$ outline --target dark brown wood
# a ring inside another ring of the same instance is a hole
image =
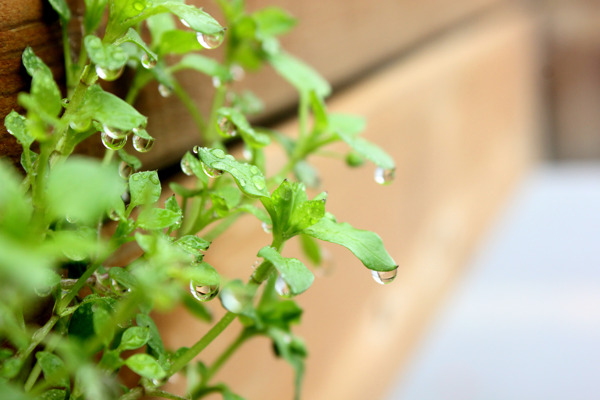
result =
[[[21,61],[21,53],[27,46],[31,46],[36,54],[48,64],[60,82],[64,73],[61,36],[60,29],[56,15],[46,4],[44,0],[2,0],[0,7],[0,156],[9,158],[17,164],[22,149],[13,136],[9,134],[4,126],[4,117],[13,109],[22,111],[17,102],[18,93],[28,89],[30,79],[23,67]]]

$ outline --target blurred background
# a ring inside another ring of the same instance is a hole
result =
[[[305,338],[310,349],[303,398],[310,400],[515,399],[595,399],[599,391],[600,277],[600,246],[595,242],[600,233],[600,162],[600,0],[333,0],[327,1],[247,0],[251,11],[273,3],[298,18],[298,27],[282,40],[285,49],[312,65],[332,83],[335,91],[327,104],[331,111],[363,115],[369,120],[365,137],[386,149],[397,160],[396,179],[391,186],[374,184],[372,165],[352,171],[337,160],[315,157],[309,161],[321,171],[322,189],[329,192],[328,207],[341,221],[379,233],[400,268],[396,281],[383,287],[373,282],[366,270],[346,250],[328,245],[330,267],[298,301],[306,310],[298,333]],[[19,71],[22,42],[35,39],[34,49],[60,70],[58,30],[42,19],[42,3],[37,0],[12,1],[13,9],[0,7],[0,34],[5,51],[0,62],[0,76],[6,84],[0,94],[0,111],[13,109],[17,93],[28,84]],[[273,356],[269,341],[260,339],[243,348],[219,374],[249,400],[292,399],[293,372]],[[149,118],[148,132],[159,142],[144,158],[146,168],[169,168],[199,140],[194,123],[180,103],[156,95],[157,86],[149,86],[137,105]],[[295,93],[269,68],[247,76],[237,89],[251,89],[265,102],[266,110],[255,122],[294,134]],[[211,246],[211,255],[224,275],[245,277],[257,251],[268,239],[258,224],[247,220]],[[166,343],[175,346],[190,345],[207,327],[178,314],[161,316]],[[199,107],[207,107],[212,89],[210,81],[184,71],[177,77],[190,89]],[[214,13],[211,1],[189,1]],[[0,130],[0,148],[13,139]],[[216,355],[228,341],[226,336],[209,355]],[[287,256],[296,256],[298,249],[291,247]]]

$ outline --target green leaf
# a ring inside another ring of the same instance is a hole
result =
[[[128,153],[123,149],[121,149],[117,151],[117,152],[122,161],[123,161],[132,167],[134,171],[136,171],[140,169],[142,165],[142,164],[141,160],[137,157]]]
[[[120,285],[126,288],[130,289],[134,288],[137,284],[136,279],[130,272],[123,268],[117,267],[112,267],[109,271],[109,277],[114,280]]]
[[[26,118],[21,115],[13,110],[5,118],[4,123],[6,128],[9,133],[15,137],[22,146],[26,149],[28,149],[34,141],[33,135],[32,137],[27,130],[26,123]]]
[[[2,185],[0,192],[0,232],[4,230],[14,236],[23,236],[27,235],[31,228],[29,224],[33,210],[30,200],[24,195],[20,187],[21,178],[13,166],[3,159],[0,158],[0,181]]]
[[[78,118],[98,121],[101,125],[126,132],[132,131],[133,129],[145,126],[147,122],[147,118],[126,102],[118,97],[105,91],[98,85],[93,85],[87,91],[85,95],[84,102],[78,112]]]
[[[83,25],[84,23],[84,34],[89,34],[93,32],[97,29],[101,22],[105,11],[108,0],[85,0],[85,11]]]
[[[112,340],[115,333],[115,327],[112,321],[112,317],[110,313],[105,306],[103,306],[101,302],[93,305],[92,310],[93,314],[92,316],[93,324],[93,328],[96,335],[101,339],[103,344],[108,347]]]
[[[193,235],[184,235],[174,242],[179,246],[185,251],[197,257],[202,257],[202,252],[208,249],[210,242],[197,236]]]
[[[265,210],[249,204],[244,204],[236,209],[253,215],[262,222],[263,222],[269,225],[273,223],[272,222],[271,219],[269,215]]]
[[[223,27],[211,16],[207,13],[193,6],[185,4],[176,0],[161,0],[155,2],[155,10],[159,11],[161,7],[166,11],[170,12],[176,15],[181,19],[185,21],[190,28],[197,32],[201,32],[207,34],[215,34],[223,31]]]
[[[286,239],[292,237],[300,232],[307,227],[312,225],[319,221],[325,214],[325,200],[321,199],[308,201],[304,185],[300,183],[284,180],[278,188],[273,193],[270,199],[262,200],[270,215],[273,223],[273,230],[276,235],[281,235]]]
[[[165,33],[171,31],[176,31],[176,26],[172,15],[167,13],[150,16],[146,21],[147,26],[151,34],[152,38],[152,47],[156,49],[160,44]],[[191,32],[187,32],[193,35],[195,40],[195,34]],[[164,54],[159,51],[158,54]],[[196,39],[196,43],[199,44]]]
[[[313,69],[303,62],[292,56],[282,51],[270,55],[268,59],[270,63],[277,72],[300,92],[307,95],[313,90],[319,97],[325,97],[330,94],[331,88],[328,82],[323,78]]]
[[[31,111],[37,112],[44,121],[49,122],[55,122],[54,119],[62,111],[61,94],[57,84],[54,80],[53,75],[49,67],[40,58],[36,56],[31,48],[27,47],[23,52],[22,59],[24,65],[28,73],[32,78],[30,95],[23,93],[19,93],[19,103]]]
[[[71,17],[71,13],[67,3],[65,0],[48,0],[51,5],[56,12],[58,13],[60,18],[63,22],[64,23],[69,21]]]
[[[238,109],[223,107],[218,110],[217,115],[222,120],[223,118],[234,124],[237,132],[239,133],[246,144],[252,147],[263,147],[269,144],[270,140],[267,135],[255,131],[245,117]],[[221,129],[220,125],[218,129]]]
[[[301,383],[304,372],[304,360],[307,355],[306,347],[301,339],[293,336],[289,333],[276,328],[271,328],[266,331],[268,335],[273,341],[277,354],[285,359],[295,370],[295,400],[299,400],[300,398]]]
[[[150,48],[140,36],[137,31],[132,28],[130,28],[127,33],[115,42],[116,45],[121,44],[125,42],[130,42],[135,44],[146,53],[150,60],[153,60],[154,62],[158,61],[158,55],[151,50]]]
[[[129,178],[129,186],[131,199],[130,204],[134,206],[152,204],[156,203],[159,200],[161,192],[161,186],[157,171],[145,171],[132,174]]]
[[[99,67],[108,71],[118,71],[124,66],[127,61],[127,55],[121,47],[110,43],[103,43],[99,37],[93,35],[89,35],[84,38],[84,44],[87,52],[91,60]]]
[[[119,351],[115,350],[103,350],[102,357],[99,363],[99,367],[104,370],[111,371],[115,371],[122,367],[123,361],[119,355]],[[61,399],[62,400],[65,398]]]
[[[299,260],[294,258],[285,258],[273,247],[265,246],[258,253],[258,257],[262,257],[272,263],[278,271],[283,279],[288,285],[292,294],[296,295],[302,293],[310,287],[314,280],[314,276],[310,270]]]
[[[369,231],[356,229],[347,223],[338,223],[328,218],[323,218],[316,224],[304,229],[302,232],[317,239],[341,245],[349,249],[367,268],[377,271],[390,271],[396,269],[397,265],[385,249],[381,238],[376,234]]]
[[[146,327],[133,326],[126,329],[121,337],[121,341],[118,347],[121,351],[126,350],[131,350],[139,348],[145,345],[148,341],[150,337],[149,329],[150,328]]]
[[[229,69],[214,59],[197,54],[187,54],[176,64],[169,69],[173,73],[185,69],[191,69],[205,74],[209,76],[216,77],[222,82],[227,82],[232,80],[232,76]]]
[[[311,262],[315,265],[320,265],[322,261],[322,257],[321,250],[318,244],[312,237],[303,234],[299,235],[301,246],[302,251]]]
[[[266,181],[264,176],[258,167],[249,164],[238,162],[229,154],[226,155],[222,149],[211,149],[203,147],[198,149],[198,154],[201,161],[211,168],[216,170],[225,171],[231,174],[240,189],[247,195],[253,197],[268,197],[269,194],[266,188]]]
[[[42,368],[46,380],[51,386],[69,387],[68,371],[64,362],[58,356],[46,351],[40,351],[36,353],[36,357]]]
[[[47,195],[49,218],[63,218],[67,217],[88,224],[97,223],[106,210],[119,199],[125,188],[124,182],[119,178],[115,166],[104,166],[98,161],[92,159],[77,157],[72,157],[58,165],[52,170],[48,179]]]
[[[329,114],[328,119],[328,125],[329,129],[337,133],[341,132],[344,136],[345,135],[355,136],[361,132],[366,128],[366,121],[364,117],[355,115],[341,114]]]
[[[182,217],[181,212],[178,213],[170,210],[158,208],[150,208],[142,210],[137,218],[137,225],[143,229],[153,230],[166,228],[180,223]]]
[[[67,400],[70,398],[69,397],[66,390],[60,389],[50,389],[41,395],[40,399],[43,400]]]
[[[296,19],[294,18],[281,8],[275,7],[266,7],[252,14],[252,17],[255,21],[259,31],[262,36],[273,36],[285,34],[291,30],[296,25]]]
[[[159,332],[157,327],[152,319],[149,315],[143,314],[137,314],[136,319],[136,324],[141,327],[147,327],[149,330],[149,339],[147,343],[150,350],[149,353],[157,358],[162,358],[165,354],[165,349]]]
[[[230,186],[221,187],[210,193],[210,195],[213,207],[217,214],[221,217],[227,216],[230,210],[237,206],[241,200],[241,193],[236,187]]]
[[[320,179],[317,170],[311,165],[307,161],[302,160],[297,162],[293,170],[295,175],[298,180],[306,185],[306,186],[314,188],[318,187],[320,184]]]
[[[169,270],[169,275],[183,282],[188,283],[192,280],[196,285],[207,286],[217,286],[220,284],[221,278],[215,268],[204,262],[200,262],[184,268],[173,268]]]
[[[169,54],[180,55],[187,54],[193,51],[203,50],[203,48],[197,40],[197,35],[194,31],[171,30],[163,33],[157,48],[156,51],[161,56]]]
[[[204,172],[201,164],[197,157],[193,156],[190,152],[186,152],[182,158],[181,163],[181,167],[184,173],[188,175],[195,175],[201,183],[205,186],[208,184],[208,175]],[[185,197],[191,197],[198,194],[183,195],[182,193],[175,192]]]
[[[148,354],[134,354],[125,361],[125,364],[133,371],[139,375],[146,378],[151,379],[161,379],[165,377],[166,373],[162,367],[159,364],[156,359]]]

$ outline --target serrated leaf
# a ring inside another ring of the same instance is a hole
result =
[[[55,11],[59,14],[60,18],[63,22],[64,23],[69,21],[71,17],[71,13],[67,3],[65,0],[48,0],[51,5]]]
[[[252,147],[263,147],[269,144],[270,140],[267,135],[255,131],[245,117],[239,110],[233,108],[221,107],[217,113],[220,119],[225,118],[235,125],[236,129],[239,133],[246,144]]]
[[[310,270],[299,260],[294,258],[284,258],[274,247],[266,246],[261,249],[258,253],[258,257],[262,257],[272,263],[278,271],[283,279],[288,285],[292,294],[296,295],[302,293],[310,287],[314,280],[314,276]]]
[[[170,210],[159,208],[148,208],[141,211],[136,221],[138,227],[150,230],[163,229],[180,223],[182,216],[180,212],[178,213]]]
[[[132,174],[129,178],[129,185],[131,201],[130,202],[133,206],[153,204],[159,200],[161,192],[161,186],[157,171],[145,171]]]
[[[42,368],[45,380],[52,386],[69,387],[68,371],[64,362],[56,355],[46,351],[40,351],[36,353],[36,357]]]
[[[121,351],[126,350],[130,350],[137,349],[145,345],[148,341],[150,337],[149,329],[150,328],[146,327],[133,326],[126,329],[123,333],[120,343],[118,347]]]
[[[282,51],[271,54],[268,57],[269,62],[277,72],[300,92],[307,95],[313,90],[319,97],[327,97],[331,92],[331,88],[328,82],[315,71],[314,69],[298,59]]]
[[[151,379],[161,379],[165,377],[166,373],[162,367],[159,364],[156,359],[148,354],[135,354],[125,360],[125,364],[133,371],[139,375],[146,378]]]
[[[98,66],[109,71],[117,71],[123,67],[127,61],[127,55],[121,47],[110,43],[103,43],[99,37],[93,35],[89,35],[84,38],[84,45],[90,59]]]
[[[367,268],[377,271],[390,271],[396,269],[397,265],[385,249],[381,238],[376,234],[369,231],[356,229],[347,223],[338,223],[328,218],[323,218],[317,223],[303,230],[303,233],[318,239],[341,245],[349,249]]]
[[[222,171],[228,172],[235,180],[239,188],[247,195],[253,197],[268,197],[269,194],[266,188],[266,181],[264,176],[258,167],[249,164],[238,162],[231,155],[225,154],[223,150],[219,149],[211,149],[203,147],[198,149],[198,154],[201,161],[211,168]]]

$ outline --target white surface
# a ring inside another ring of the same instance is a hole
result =
[[[464,280],[449,299],[413,359],[413,363],[385,400],[457,400],[554,399],[585,400],[600,399],[600,164],[566,165],[542,166],[525,181],[469,268]]]

